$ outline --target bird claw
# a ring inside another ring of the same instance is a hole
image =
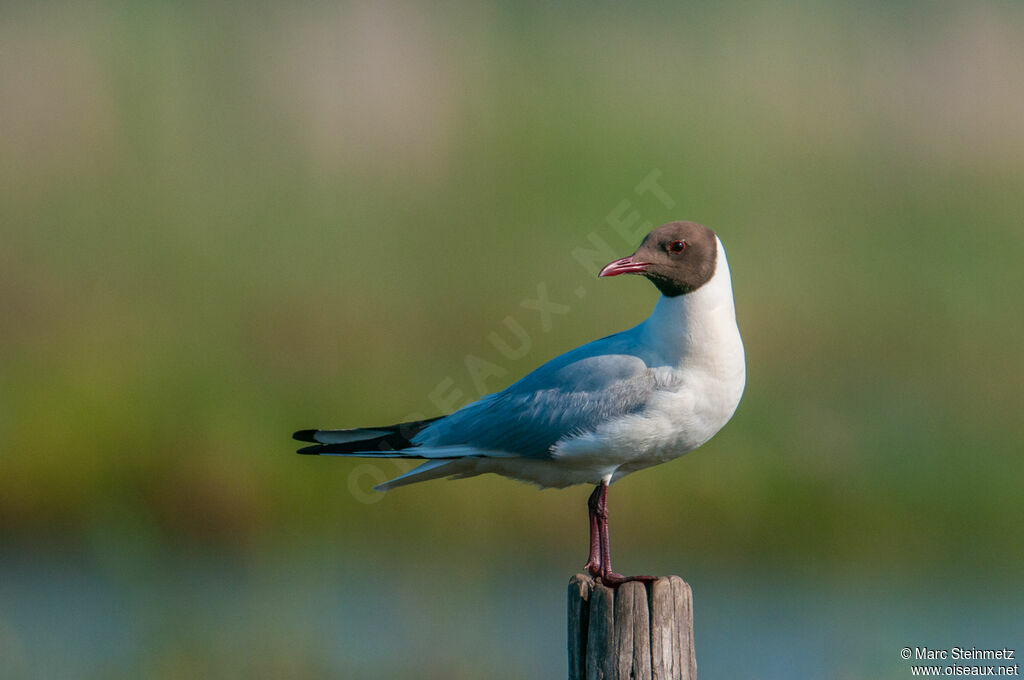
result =
[[[627,582],[641,582],[646,584],[654,581],[657,577],[647,575],[625,576],[609,570],[594,576],[600,578],[602,584],[608,587],[615,588]]]

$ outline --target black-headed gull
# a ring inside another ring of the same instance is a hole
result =
[[[294,433],[297,440],[316,443],[299,451],[304,454],[425,459],[420,466],[377,487],[380,491],[440,477],[464,478],[490,472],[545,487],[563,487],[584,483],[597,485],[589,499],[590,553],[585,569],[609,585],[650,577],[624,577],[611,570],[607,517],[607,485],[629,473],[676,458],[702,445],[721,429],[737,409],[745,384],[744,350],[736,322],[730,275],[723,244],[711,229],[680,220],[651,231],[634,254],[608,264],[598,275],[643,274],[662,292],[651,316],[635,327],[583,345],[548,362],[505,389],[482,398],[444,417],[380,427],[336,430],[305,430]]]

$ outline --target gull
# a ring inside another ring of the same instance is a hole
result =
[[[590,342],[551,360],[503,390],[483,397],[445,416],[379,427],[298,431],[293,437],[314,444],[298,450],[300,454],[421,459],[421,465],[374,488],[381,491],[436,478],[463,478],[493,473],[546,488],[586,484],[596,485],[589,498],[590,550],[585,570],[612,588],[631,580],[651,580],[649,576],[622,576],[611,569],[607,499],[609,484],[633,472],[677,458],[707,442],[730,420],[740,401],[745,383],[744,349],[736,321],[730,274],[723,243],[711,229],[693,222],[677,220],[651,231],[632,255],[611,262],[600,271],[599,278],[638,273],[652,282],[661,294],[648,319],[630,329]]]

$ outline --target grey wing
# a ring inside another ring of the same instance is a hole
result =
[[[592,431],[604,422],[641,411],[654,393],[666,387],[663,375],[651,369],[638,356],[623,354],[606,354],[551,362],[501,392],[487,396],[434,423],[416,436],[415,443],[430,446],[466,445],[484,451],[496,451],[532,458],[550,458],[553,445],[563,438]]]

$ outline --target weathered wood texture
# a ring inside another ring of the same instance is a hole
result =
[[[568,638],[569,680],[697,680],[693,636],[692,590],[679,576],[662,577],[649,584],[634,582],[624,584],[615,590],[602,585],[586,574],[577,574],[570,581],[568,591]]]

